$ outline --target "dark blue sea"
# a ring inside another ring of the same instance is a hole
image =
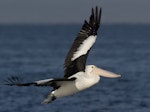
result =
[[[102,24],[100,29],[98,33],[98,37],[96,42],[93,47],[88,57],[87,64],[93,64],[104,69],[117,73],[122,74],[121,78],[114,79],[110,79],[101,77],[101,81],[96,85],[84,91],[74,95],[58,99],[51,104],[43,105],[41,103],[45,97],[52,89],[49,87],[14,87],[6,86],[4,80],[11,76],[19,76],[25,82],[29,82],[42,79],[54,77],[63,77],[63,66],[65,57],[74,39],[79,31],[80,31],[81,25],[77,24],[71,24],[67,25],[0,25],[0,112],[150,112],[150,25],[134,24],[112,24],[110,25]]]

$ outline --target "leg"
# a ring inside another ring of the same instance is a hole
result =
[[[56,99],[56,97],[54,95],[54,91],[52,91],[42,103],[42,104],[46,104],[50,103]]]

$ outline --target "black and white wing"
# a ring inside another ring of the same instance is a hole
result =
[[[67,78],[73,75],[78,72],[83,71],[85,70],[85,66],[88,54],[91,48],[95,42],[97,37],[97,32],[99,28],[100,24],[101,16],[101,7],[99,10],[97,6],[94,11],[93,7],[91,13],[91,14],[89,22],[85,21],[80,32],[78,34],[71,48],[66,57],[64,65],[64,77]]]
[[[76,78],[71,78],[69,79],[65,78],[59,79],[61,78],[57,79],[47,79],[35,81],[34,82],[24,83],[19,77],[15,76],[10,76],[12,77],[7,78],[7,80],[5,80],[5,85],[14,86],[49,86],[55,88],[53,89],[58,89],[62,84],[66,84],[70,82],[75,81]]]

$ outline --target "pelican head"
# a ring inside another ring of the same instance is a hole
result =
[[[86,66],[86,72],[91,74],[105,77],[110,78],[114,78],[121,77],[121,75],[113,73],[109,71],[104,70],[95,66],[96,65],[90,65]]]

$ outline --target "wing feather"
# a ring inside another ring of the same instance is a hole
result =
[[[87,57],[92,46],[95,42],[97,33],[97,31],[100,25],[101,13],[101,7],[99,11],[97,6],[95,9],[95,12],[93,8],[92,9],[91,14],[89,22],[86,21],[88,20],[85,20],[81,30],[78,34],[74,41],[74,43],[73,43],[71,48],[66,57],[64,65],[64,75],[65,73],[64,77],[67,78],[73,75],[78,72],[83,71],[84,71],[87,58]],[[91,40],[89,39],[88,41],[88,38],[92,38]]]
[[[6,84],[4,85],[15,86],[50,86],[54,88],[55,89],[59,88],[61,85],[70,81],[73,81],[77,78],[73,78],[67,79],[68,78],[56,79],[48,79],[40,80],[28,83],[23,83],[19,77],[15,76],[13,76],[9,77],[6,81],[5,79]]]

